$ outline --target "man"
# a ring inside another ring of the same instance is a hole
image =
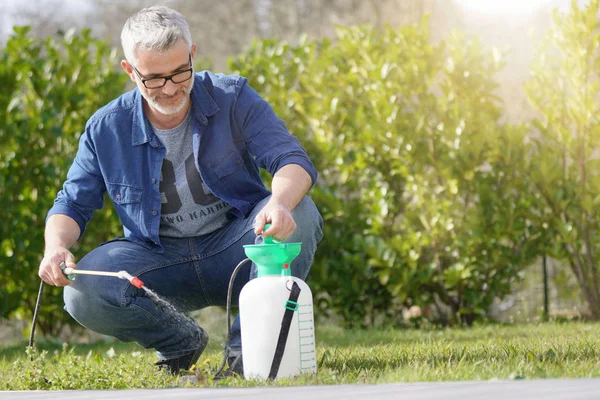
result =
[[[229,280],[236,265],[245,258],[243,244],[253,244],[258,235],[302,243],[302,252],[291,265],[293,275],[306,279],[317,244],[322,236],[322,220],[314,204],[306,195],[318,176],[305,151],[277,117],[270,106],[241,77],[193,71],[193,60],[196,52],[187,23],[181,14],[166,7],[149,7],[134,14],[126,22],[121,35],[125,59],[120,64],[137,87],[97,111],[89,120],[63,187],[48,214],[45,232],[45,252],[38,274],[48,284],[64,287],[65,309],[82,325],[91,330],[157,350],[160,358],[158,365],[175,374],[192,366],[207,345],[208,335],[193,319],[169,312],[128,282],[113,278],[79,275],[72,282],[62,274],[59,263],[84,270],[126,271],[142,280],[145,285],[185,311],[216,305],[225,306]],[[81,236],[94,211],[102,207],[105,191],[113,202],[124,228],[124,237],[102,244],[76,263],[69,249]],[[238,373],[242,372],[240,326],[237,318],[231,330],[229,368]],[[237,300],[241,288],[253,275],[249,264],[236,278],[233,297]],[[272,174],[271,192],[266,190],[259,176],[259,168],[264,168]],[[266,222],[272,225],[263,232]]]

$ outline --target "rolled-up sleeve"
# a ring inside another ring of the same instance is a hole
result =
[[[89,123],[85,132],[80,138],[78,151],[73,163],[68,171],[67,178],[57,196],[52,207],[48,213],[46,219],[55,214],[64,214],[76,221],[80,229],[80,238],[83,234],[86,226],[92,217],[94,211],[103,207],[103,199],[106,188],[99,168],[94,145],[92,141],[91,128]]]
[[[300,144],[296,137],[292,136],[284,123],[276,114],[270,105],[251,87],[247,83],[246,78],[240,78],[238,92],[235,105],[235,122],[258,166],[267,170],[272,176],[284,166],[290,164],[300,165],[311,176],[313,186],[316,182],[318,174],[306,151]]]

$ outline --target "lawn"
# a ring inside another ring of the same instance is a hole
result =
[[[562,323],[550,323],[507,326],[503,325],[487,325],[473,328],[348,331],[338,327],[322,326],[317,329],[317,351],[319,371],[316,376],[305,376],[268,383],[246,381],[240,378],[229,378],[217,381],[212,378],[223,357],[218,341],[213,341],[198,361],[195,372],[200,386],[224,386],[287,385],[472,380],[600,377],[600,324],[574,322]],[[177,378],[156,370],[153,365],[155,354],[138,346],[116,342],[72,346],[68,344],[39,342],[35,351],[26,353],[26,344],[0,349],[0,390],[41,389],[93,389],[168,388],[180,385]]]

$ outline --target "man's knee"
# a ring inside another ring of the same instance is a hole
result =
[[[294,233],[285,241],[290,243],[295,242],[301,242],[302,246],[301,251],[297,258],[292,262],[292,274],[301,279],[305,280],[309,272],[317,246],[323,235],[323,223],[322,218],[315,204],[309,197],[305,196],[292,212],[293,217],[296,223],[297,227]]]
[[[88,326],[91,324],[93,325],[94,318],[92,316],[94,313],[92,295],[84,293],[79,290],[75,289],[71,286],[66,286],[64,289],[63,296],[65,305],[64,308],[76,321],[94,331],[94,326]]]
[[[303,241],[310,237],[318,243],[322,237],[323,220],[315,204],[310,197],[304,196],[297,206],[292,210],[292,215],[297,226],[296,230],[292,236],[288,241],[290,242],[295,241],[294,238],[298,238],[298,241]]]
[[[85,327],[94,331],[104,333],[108,323],[111,319],[112,311],[121,306],[115,293],[107,292],[102,292],[98,291],[101,287],[94,287],[92,281],[99,277],[87,277],[85,285],[78,276],[79,282],[75,282],[70,286],[64,287],[63,297],[66,311],[79,323]]]

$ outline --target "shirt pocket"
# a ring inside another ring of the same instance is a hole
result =
[[[119,217],[121,222],[129,231],[140,234],[140,228],[142,225],[143,220],[142,213],[142,199],[143,189],[124,184],[106,183],[107,191],[108,195],[115,205],[115,209]]]
[[[129,185],[112,183],[106,183],[108,195],[115,204],[124,204],[141,203],[143,190],[144,189],[135,187]]]
[[[244,163],[241,157],[238,152],[234,150],[220,158],[211,164],[210,167],[219,178],[223,178],[241,169],[245,168]]]

